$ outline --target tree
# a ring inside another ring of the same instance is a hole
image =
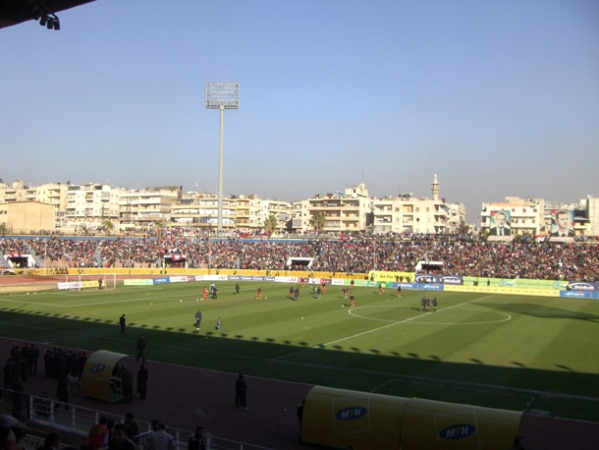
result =
[[[164,228],[164,224],[162,221],[158,220],[152,223],[151,227],[151,235],[161,235]]]
[[[113,230],[114,232],[115,227],[112,221],[108,220],[105,220],[102,224],[101,229],[104,234],[109,235],[110,235]]]
[[[466,224],[464,220],[461,220],[460,224],[457,229],[459,235],[468,235],[470,230],[468,224]]]
[[[323,231],[326,223],[325,216],[323,211],[318,211],[313,213],[310,222],[311,225],[316,232],[319,233]]]
[[[276,231],[278,224],[278,220],[274,213],[270,213],[268,217],[265,220],[264,225],[264,229],[266,233],[270,236],[274,232]]]

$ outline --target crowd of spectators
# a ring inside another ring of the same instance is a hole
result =
[[[295,258],[313,258],[309,270],[342,273],[367,273],[372,270],[402,272],[414,272],[419,262],[438,261],[443,264],[424,272],[479,277],[577,280],[582,281],[599,281],[599,245],[590,243],[525,240],[514,240],[510,242],[493,242],[482,237],[447,235],[419,235],[404,239],[388,240],[381,237],[365,237],[341,239],[278,240],[272,239],[250,240],[167,236],[157,239],[73,239],[55,237],[49,238],[20,239],[7,237],[0,239],[0,249],[3,255],[14,253],[34,253],[42,263],[45,254],[46,267],[62,268],[71,267],[139,267],[158,268],[164,266],[165,256],[171,256],[169,264],[192,268],[265,270],[269,272],[302,269],[306,267],[288,263]]]

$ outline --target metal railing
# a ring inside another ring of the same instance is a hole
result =
[[[8,389],[0,388],[0,396],[13,414],[20,421],[46,427],[53,430],[61,430],[86,438],[92,425],[99,423],[101,417],[105,417],[115,423],[121,423],[124,417],[112,413],[60,402],[44,397],[36,396]],[[207,433],[206,437],[207,449],[212,450],[275,450],[268,447],[247,443],[213,435]],[[194,433],[192,431],[168,426],[167,432],[171,434],[176,442],[178,450],[187,450],[189,437]],[[139,449],[143,448],[143,441],[151,432],[151,421],[136,419],[141,432],[137,437],[140,441]],[[43,439],[29,434],[24,442],[24,449],[31,450],[39,448],[43,443]],[[64,447],[69,443],[63,443]]]

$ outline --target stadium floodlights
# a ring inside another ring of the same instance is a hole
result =
[[[43,0],[27,0],[31,9],[33,19],[37,21],[39,18],[39,24],[46,27],[47,29],[56,31],[60,30],[60,22],[58,17],[48,7]]]
[[[214,82],[206,81],[206,108],[211,109],[239,109],[239,82],[226,82],[222,81]]]

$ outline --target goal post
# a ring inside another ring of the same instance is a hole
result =
[[[78,274],[77,280],[80,285],[79,289],[83,288],[110,289],[117,289],[117,277],[115,273],[88,273],[86,274]]]

